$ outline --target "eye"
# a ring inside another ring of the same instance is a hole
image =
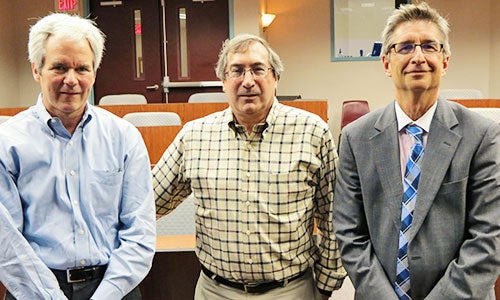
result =
[[[80,73],[90,72],[90,68],[86,66],[83,66],[76,68],[76,70],[79,74]]]
[[[253,67],[252,70],[253,74],[257,76],[261,76],[265,74],[266,73],[266,69],[264,67],[260,66],[255,66],[257,67]]]
[[[427,52],[438,52],[439,50],[439,44],[435,43],[426,43],[421,45],[422,49]]]
[[[408,43],[406,44],[400,44],[397,51],[399,53],[408,53],[412,52],[415,46],[413,45],[415,44]]]
[[[232,68],[229,73],[231,77],[238,77],[242,76],[243,72],[244,74],[244,69],[242,68]]]
[[[63,72],[67,70],[67,69],[64,65],[60,64],[59,64],[52,66],[51,69],[52,70],[60,72]]]

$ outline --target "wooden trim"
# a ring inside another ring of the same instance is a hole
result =
[[[183,123],[193,120],[224,109],[228,107],[228,103],[175,103],[128,105],[97,105],[111,112],[120,117],[122,117],[126,114],[132,112],[170,111],[179,114]],[[327,100],[296,100],[294,101],[285,101],[280,103],[290,106],[295,107],[309,111],[318,115],[327,122],[328,120]],[[0,108],[0,115],[14,115],[21,111],[25,110],[29,107],[16,107],[14,108]]]
[[[194,234],[190,235],[172,235],[158,236],[156,246],[156,252],[164,252],[185,251],[194,251],[196,246],[196,238]]]
[[[453,99],[449,101],[451,101],[459,103],[467,107],[500,107],[500,99]]]

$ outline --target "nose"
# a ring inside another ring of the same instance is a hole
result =
[[[412,60],[421,61],[426,61],[424,51],[422,51],[422,45],[415,45],[415,49],[412,54]]]
[[[255,83],[254,76],[251,70],[245,70],[243,76],[243,83],[242,83],[244,87],[251,87],[256,84]]]
[[[424,53],[423,53],[421,45],[416,45],[415,49],[412,55],[412,61],[413,61],[417,63],[421,63],[426,61],[426,58]]]
[[[78,81],[77,79],[77,75],[74,69],[69,69],[66,73],[64,80],[65,85],[74,86],[76,85]]]

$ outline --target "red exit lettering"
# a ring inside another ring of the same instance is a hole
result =
[[[78,4],[78,0],[58,0],[58,9],[61,11],[71,11],[75,9],[75,8]]]

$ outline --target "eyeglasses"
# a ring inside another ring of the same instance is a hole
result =
[[[248,71],[252,74],[254,79],[259,79],[264,78],[268,75],[270,70],[274,69],[270,67],[257,66],[252,67],[247,69],[243,68],[237,68],[239,67],[234,68],[229,71],[224,73],[227,77],[233,80],[236,80],[244,77],[247,71]]]
[[[414,53],[417,46],[420,46],[421,49],[424,54],[436,54],[441,52],[443,48],[443,44],[442,44],[435,42],[428,42],[426,43],[417,44],[415,43],[397,43],[392,45],[389,49],[394,49],[397,54],[401,54],[404,55]]]

